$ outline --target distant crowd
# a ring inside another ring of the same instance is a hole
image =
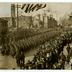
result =
[[[71,43],[72,39],[72,33],[71,32],[67,32],[62,34],[61,35],[61,36],[56,38],[55,40],[48,42],[47,41],[44,45],[40,45],[39,50],[38,48],[36,55],[35,53],[34,57],[32,61],[29,60],[24,66],[25,69],[65,69],[65,65],[66,63],[71,65],[72,68],[72,48],[71,48],[69,43]],[[67,55],[64,54],[64,46],[68,46],[66,47]]]

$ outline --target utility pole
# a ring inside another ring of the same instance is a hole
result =
[[[17,29],[18,31],[19,24],[18,19],[19,21],[18,16],[18,3],[17,5]]]

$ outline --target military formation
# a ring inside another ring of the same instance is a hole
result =
[[[30,37],[27,39],[19,40],[17,43],[15,40],[11,40],[8,44],[5,44],[1,47],[3,47],[1,51],[2,54],[5,55],[10,55],[14,58],[16,58],[16,62],[18,67],[21,69],[65,69],[65,64],[66,62],[71,64],[72,67],[72,61],[71,63],[72,58],[71,53],[72,50],[69,44],[71,43],[72,39],[72,32],[70,31],[66,32],[65,32],[61,34],[61,35],[57,37],[55,36],[56,37],[49,40],[48,38],[50,38],[47,36],[50,36],[46,33],[38,36]],[[37,52],[34,56],[31,62],[30,59],[26,64],[25,61],[25,51],[29,49],[30,51],[30,47],[31,48],[38,46],[38,48]],[[64,46],[66,46],[67,44],[67,48],[66,48],[68,55],[66,56],[64,55],[63,50]]]
[[[62,34],[61,35],[61,36],[56,38],[56,39],[52,41],[51,39],[51,41],[47,43],[47,41],[44,45],[40,45],[39,50],[38,48],[36,55],[35,53],[34,57],[32,61],[28,61],[25,65],[25,68],[28,69],[65,69],[65,63],[70,64],[72,68],[72,47],[71,49],[70,45],[72,38],[72,33],[70,32],[66,32]],[[67,45],[66,49],[68,54],[67,56],[64,55],[63,50],[63,49],[65,45]]]
[[[7,42],[2,45],[2,54],[5,55],[10,55],[15,56],[17,51],[20,49],[18,48],[23,48],[25,52],[31,49],[32,48],[34,48],[42,44],[43,44],[51,38],[49,37],[54,37],[59,33],[53,33],[55,34],[51,33],[50,32],[50,36],[48,32],[44,32],[44,33],[38,35],[32,36],[34,37],[25,38],[21,40],[16,41],[15,38],[10,38],[8,44]]]

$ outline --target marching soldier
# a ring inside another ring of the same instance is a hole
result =
[[[64,55],[62,51],[60,58],[61,62],[61,68],[64,69],[64,67],[66,59],[65,55]]]
[[[20,67],[21,69],[24,68],[25,62],[25,57],[23,47],[20,52],[20,65],[21,63]]]
[[[66,49],[67,49],[68,54],[67,58],[67,62],[69,62],[70,58],[69,54],[70,56],[70,45],[68,44]]]
[[[20,48],[18,46],[16,54],[16,62],[18,67],[20,67]]]
[[[70,48],[70,45],[68,43],[67,45],[67,48],[66,48],[69,55]]]
[[[5,55],[5,49],[6,49],[5,45],[2,45],[2,47],[1,51],[2,55]]]

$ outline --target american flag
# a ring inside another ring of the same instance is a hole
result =
[[[22,10],[26,13],[31,13],[29,12],[37,11],[38,10],[46,7],[46,4],[25,4],[19,5],[18,3],[18,8],[22,8],[20,9]]]

